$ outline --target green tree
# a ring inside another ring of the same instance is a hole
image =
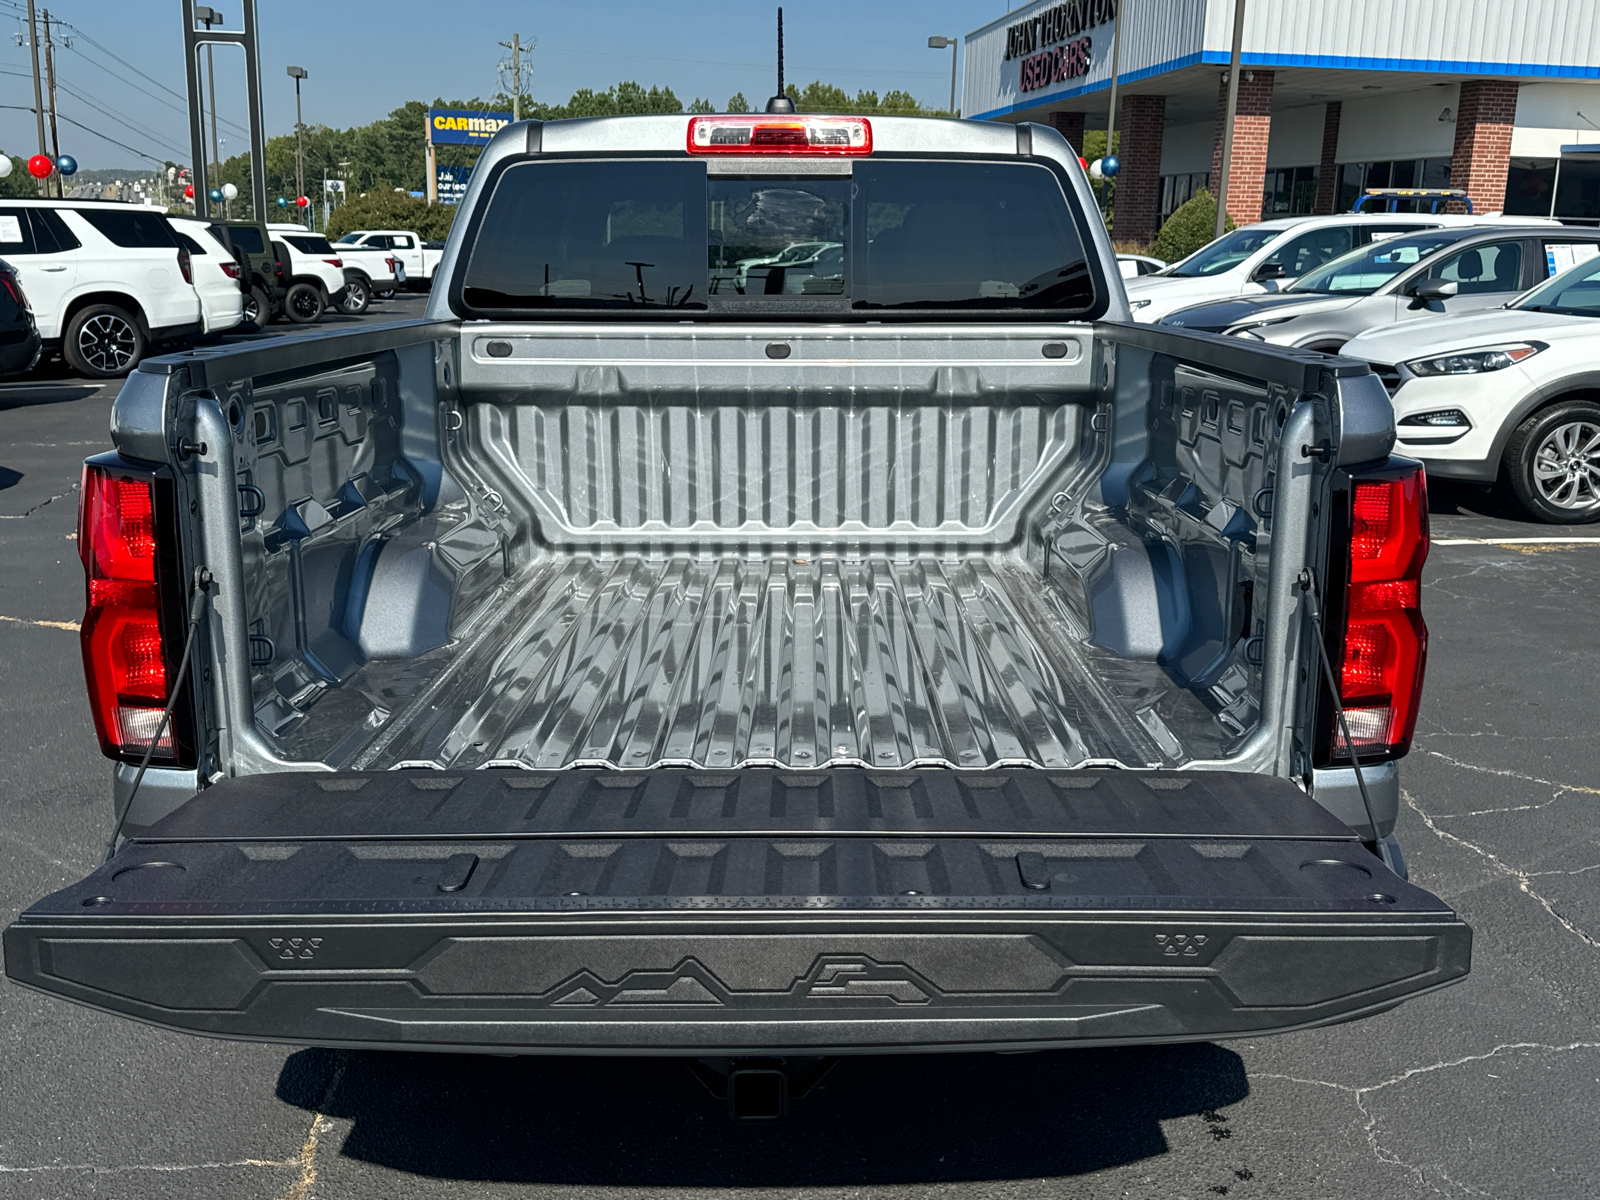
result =
[[[27,170],[26,160],[13,156],[10,159],[12,166],[11,174],[0,180],[0,197],[37,199],[40,193],[37,183]]]
[[[1162,226],[1150,249],[1150,254],[1170,264],[1188,256],[1214,240],[1217,209],[1215,197],[1208,190],[1201,190],[1176,210]],[[1232,230],[1235,226],[1230,217],[1225,223],[1225,229]]]
[[[327,236],[334,239],[350,231],[360,229],[402,229],[415,231],[425,240],[444,240],[458,211],[458,206],[427,202],[393,190],[374,190],[366,194],[352,197],[333,211],[328,222]]]
[[[706,99],[696,97],[688,107],[687,112],[694,114],[710,114],[716,111],[712,102]]]
[[[750,112],[750,106],[742,91],[736,93],[727,101],[726,112],[730,114],[742,114]]]
[[[908,93],[897,90],[888,93],[880,99],[878,92],[862,89],[853,98],[838,86],[813,80],[803,90],[791,83],[785,90],[800,112],[918,115],[931,111],[924,108]]]

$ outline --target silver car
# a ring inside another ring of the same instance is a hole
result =
[[[1600,231],[1503,226],[1488,228],[1439,228],[1376,241],[1338,257],[1275,294],[1236,297],[1179,310],[1162,319],[1164,324],[1255,339],[1282,345],[1337,352],[1346,342],[1372,328],[1413,319],[1499,307],[1600,246]]]

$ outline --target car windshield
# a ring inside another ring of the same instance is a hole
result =
[[[1513,303],[1510,307],[1534,311],[1600,318],[1600,256],[1593,257],[1538,286]]]
[[[354,244],[358,242],[362,235],[358,233],[349,233],[337,239],[337,244]]]
[[[1097,298],[1073,212],[1056,174],[1042,166],[1009,162],[861,161],[847,174],[709,173],[702,161],[516,163],[497,180],[462,281],[462,299],[470,310],[506,312],[568,308],[672,309],[737,311],[778,306],[791,313],[938,308],[1088,310]]]
[[[1229,270],[1238,265],[1255,252],[1281,235],[1282,230],[1251,227],[1234,231],[1214,241],[1167,271],[1168,276],[1195,277],[1216,275]]]
[[[1454,243],[1467,235],[1467,231],[1447,231],[1439,230],[1373,242],[1344,254],[1305,276],[1285,290],[1292,292],[1335,293],[1345,295],[1369,295],[1400,273],[1417,264],[1441,248]]]

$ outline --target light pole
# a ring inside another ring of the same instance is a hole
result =
[[[287,67],[287,74],[295,80],[296,102],[296,136],[297,140],[296,153],[296,197],[304,196],[303,123],[301,119],[301,81],[309,76],[304,68],[292,65]]]
[[[217,165],[217,177],[220,181],[221,169],[220,151],[218,145],[218,129],[213,50],[212,44],[207,43],[206,48],[210,95],[211,119],[212,158]],[[206,6],[195,6],[194,13],[196,22],[204,25],[208,34],[213,24],[220,25],[224,23],[223,17],[218,11]],[[210,174],[208,170],[208,182]]]
[[[928,40],[928,48],[941,50],[947,48],[951,50],[951,78],[949,115],[954,117],[955,113],[956,70],[957,66],[957,51],[958,39],[953,37],[931,36]]]

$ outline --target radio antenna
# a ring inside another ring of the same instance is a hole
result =
[[[796,111],[794,101],[785,94],[784,81],[783,40],[783,10],[781,6],[777,8],[777,94],[767,101],[766,109],[767,113],[792,113]]]

